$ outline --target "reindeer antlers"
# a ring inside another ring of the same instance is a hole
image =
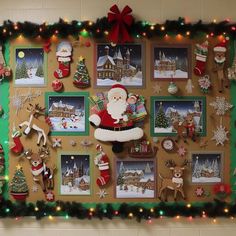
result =
[[[172,160],[168,160],[165,162],[165,166],[169,168],[171,167],[175,167],[176,165],[176,163]]]
[[[44,158],[48,157],[50,153],[49,148],[46,148],[42,147],[41,149],[40,147],[38,153],[40,157]]]

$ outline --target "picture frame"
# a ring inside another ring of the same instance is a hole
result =
[[[65,136],[69,135],[74,136],[87,136],[89,133],[89,123],[88,125],[89,107],[88,99],[89,93],[87,92],[66,92],[62,94],[59,94],[55,92],[46,92],[45,95],[45,99],[46,115],[50,118],[51,126],[51,136],[58,135]]]
[[[179,97],[165,96],[167,97],[161,96],[152,96],[151,99],[150,133],[152,137],[159,136],[176,136],[177,132],[173,126],[174,121],[178,121],[178,125],[179,124],[185,125],[183,122],[187,114],[191,113],[193,116],[196,132],[201,136],[206,136],[206,98],[202,96],[193,96]],[[156,120],[157,116],[161,113],[161,117],[165,120],[165,124],[158,124],[159,120]]]
[[[116,83],[120,83],[123,85],[128,87],[143,88],[145,87],[145,66],[144,59],[145,51],[143,43],[122,44],[118,44],[112,47],[110,43],[95,43],[95,78],[94,82],[95,87],[109,87]]]
[[[63,153],[59,153],[59,172],[60,176],[59,187],[59,193],[60,195],[81,196],[90,196],[92,193],[91,185],[92,186],[91,180],[92,182],[91,173],[91,155],[86,153],[82,154],[83,153],[73,152],[61,152]]]
[[[114,169],[115,171],[115,175],[114,194],[116,199],[126,199],[124,198],[131,199],[129,198],[136,199],[144,198],[147,199],[151,199],[156,197],[157,182],[156,171],[156,162],[155,158],[145,159],[127,159],[126,160],[120,159],[116,159],[114,163],[115,165]]]
[[[191,55],[191,44],[163,44],[153,43],[151,47],[151,76],[152,80],[158,81],[167,81],[184,80],[191,79],[192,74]]]
[[[25,46],[20,46],[14,47],[14,54],[13,59],[14,57],[13,64],[14,71],[13,75],[14,87],[45,87],[47,84],[47,55],[44,51],[42,46],[32,45],[29,45]]]
[[[190,152],[191,168],[191,183],[194,184],[208,184],[210,185],[223,182],[223,173],[224,157],[223,152],[217,151],[192,151],[194,152]]]

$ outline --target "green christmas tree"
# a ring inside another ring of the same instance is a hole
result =
[[[27,69],[27,65],[25,60],[22,60],[24,61],[20,64],[21,63],[17,63],[15,75],[16,75],[15,78],[18,79],[24,78],[28,78]]]
[[[165,114],[163,110],[162,103],[161,101],[160,104],[158,111],[156,115],[155,122],[155,127],[163,128],[167,128],[169,126],[168,121],[168,119]]]
[[[77,69],[74,75],[73,79],[74,79],[73,83],[76,87],[81,88],[85,88],[90,86],[90,79],[87,68],[85,64],[85,62],[84,58],[80,57],[79,60],[79,62],[77,64]]]
[[[45,76],[44,75],[43,66],[41,62],[37,69],[36,74],[36,76],[41,77]]]
[[[28,193],[29,189],[28,190],[28,186],[26,182],[26,178],[23,172],[23,170],[21,166],[17,166],[17,168],[15,172],[12,180],[10,184],[10,192],[13,193]]]

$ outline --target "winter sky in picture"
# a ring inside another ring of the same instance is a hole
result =
[[[42,48],[16,48],[15,53],[16,68],[15,69],[15,84],[21,86],[28,86],[33,85],[38,86],[43,85],[45,84],[44,73],[44,52]]]
[[[221,173],[223,161],[222,158],[222,153],[192,153],[192,182],[195,183],[214,183],[221,182],[222,180],[222,171]]]

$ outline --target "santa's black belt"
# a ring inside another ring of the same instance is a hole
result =
[[[129,126],[117,127],[113,127],[101,126],[100,124],[99,128],[104,129],[110,130],[113,131],[121,131],[128,130],[134,128],[134,126]]]

